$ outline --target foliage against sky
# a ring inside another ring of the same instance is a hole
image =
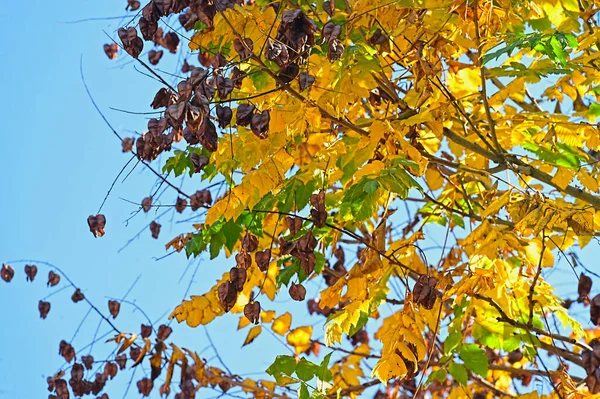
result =
[[[550,398],[592,397],[600,391],[600,334],[584,319],[574,319],[569,309],[587,305],[592,325],[600,324],[600,296],[593,297],[592,279],[600,276],[578,264],[577,251],[595,243],[600,221],[598,189],[598,55],[600,51],[597,4],[583,1],[448,1],[368,0],[255,2],[158,0],[143,5],[131,0],[132,21],[117,32],[121,41],[103,46],[108,58],[132,57],[165,86],[148,102],[157,112],[142,136],[122,139],[122,148],[163,180],[176,197],[170,207],[199,216],[185,233],[168,239],[166,249],[188,257],[227,255],[222,277],[209,292],[196,292],[172,311],[171,318],[194,328],[220,317],[236,317],[249,345],[266,330],[279,335],[292,350],[276,357],[261,379],[241,378],[170,340],[170,327],[115,332],[118,353],[99,374],[85,373],[93,359],[80,357],[68,342],[62,342],[60,352],[71,365],[48,382],[54,397],[98,395],[120,367],[148,367],[152,372],[136,383],[141,394],[148,395],[152,390],[182,398],[203,397],[203,387],[240,388],[248,397],[356,397],[367,389],[378,397],[519,397],[538,398],[532,377],[548,380]],[[572,286],[578,286],[579,298],[561,298],[545,278],[561,258],[570,265]],[[176,53],[186,46],[194,53],[177,73],[181,80],[174,86],[154,67],[167,52]],[[273,300],[283,297],[306,303],[306,310],[318,323],[298,324],[306,316],[274,309]],[[88,218],[89,229],[97,238],[110,233],[110,215],[99,214]],[[427,251],[436,240],[424,232],[428,224],[439,224],[445,232],[435,252]],[[325,282],[318,298],[307,298],[305,284],[313,279]],[[199,184],[196,192],[183,192],[178,181],[188,174]],[[144,213],[156,206],[152,195],[139,201]],[[153,238],[165,238],[158,221],[149,225]],[[113,318],[119,315],[120,303],[112,300],[107,307]],[[15,268],[4,265],[1,278],[11,281]],[[52,307],[40,300],[40,316],[46,317]],[[33,281],[37,270],[28,264],[26,275]],[[78,289],[72,296],[74,302],[87,300]],[[60,274],[50,274],[48,284],[59,284]]]

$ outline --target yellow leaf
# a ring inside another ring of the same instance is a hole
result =
[[[133,344],[137,338],[137,334],[132,334],[129,338],[125,339],[122,345],[117,352],[117,354],[119,354],[123,352]]]
[[[581,183],[584,186],[588,189],[593,192],[598,192],[599,184],[598,185],[598,180],[585,170],[581,169],[577,174],[578,179]]]
[[[542,249],[541,243],[539,239],[535,239],[530,241],[526,248],[526,257],[533,265],[537,266],[540,262],[541,249]],[[554,262],[554,258],[552,253],[548,248],[544,252],[541,267],[549,267],[553,266]]]
[[[289,332],[286,338],[287,342],[291,345],[295,347],[296,355],[303,352],[310,348],[311,344],[310,345],[312,334],[312,326],[302,326],[304,327],[299,327]]]
[[[273,331],[282,336],[286,334],[289,330],[291,323],[292,319],[292,315],[288,312],[287,312],[282,315],[276,318],[273,322],[272,327]]]
[[[205,325],[212,321],[215,318],[225,313],[219,300],[217,292],[218,286],[229,279],[229,272],[223,274],[222,279],[205,294],[200,296],[192,296],[190,300],[184,300],[171,314],[168,318],[175,318],[179,323],[185,320],[190,327],[196,327],[199,325]]]
[[[239,330],[249,325],[250,324],[250,320],[246,317],[245,316],[241,316],[238,322],[238,326],[237,329]]]
[[[425,180],[427,184],[432,191],[438,190],[440,188],[444,186],[445,181],[440,172],[430,164],[425,173]]]
[[[478,93],[481,80],[479,70],[472,68],[463,68],[455,74],[448,74],[448,89],[457,97],[462,97],[474,93]]]
[[[260,313],[261,321],[264,323],[270,323],[275,318],[276,314],[276,312],[271,310],[267,311],[263,311]]]
[[[251,328],[242,346],[245,346],[253,342],[256,337],[258,337],[262,331],[262,326],[258,325]]]
[[[496,213],[510,201],[511,190],[507,190],[504,194],[496,199],[481,212],[481,217],[484,218]]]
[[[340,301],[341,296],[341,292],[346,282],[344,278],[340,278],[334,285],[320,292],[321,299],[318,305],[323,309],[326,307],[332,308],[336,306]]]
[[[555,184],[560,188],[564,190],[571,182],[574,176],[576,171],[572,169],[564,167],[557,167],[556,173],[551,181]]]

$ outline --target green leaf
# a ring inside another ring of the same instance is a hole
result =
[[[590,104],[587,114],[590,116],[592,116],[596,117],[600,116],[600,104],[595,102]]]
[[[332,382],[333,380],[333,376],[328,366],[331,357],[333,353],[334,352],[330,352],[329,354],[325,356],[321,363],[319,367],[319,370],[317,374],[317,378],[322,381],[328,382]]]
[[[194,167],[192,162],[185,151],[175,150],[174,152],[174,156],[168,158],[163,168],[163,173],[167,173],[174,172],[176,177],[182,175],[186,169],[190,169],[190,177],[194,171]]]
[[[314,252],[316,259],[316,263],[314,269],[315,274],[320,274],[323,269],[326,262],[324,255],[317,251],[314,251]]]
[[[303,357],[297,365],[295,370],[296,374],[300,380],[306,381],[310,381],[314,376],[318,374],[320,370],[319,366],[307,360]]]
[[[297,274],[299,268],[299,264],[297,263],[292,262],[292,264],[288,266],[281,269],[280,270],[278,275],[276,279],[277,285],[279,287],[282,285],[288,286],[290,281],[293,276]]]
[[[197,256],[206,249],[207,244],[204,240],[202,233],[198,233],[191,236],[193,237],[185,244],[186,255],[189,259],[192,256],[196,257]]]
[[[462,338],[462,333],[456,331],[449,334],[444,343],[444,354],[450,354],[454,349],[458,347],[461,342]]]
[[[486,357],[485,351],[475,344],[466,344],[461,347],[459,354],[460,358],[464,361],[466,367],[470,370],[484,377],[486,377],[489,365],[487,355]]]
[[[242,226],[238,223],[235,223],[232,219],[223,224],[222,231],[225,240],[224,243],[225,247],[231,252],[232,252],[234,248],[236,243],[240,238],[242,234],[243,230]]]
[[[440,383],[442,383],[446,380],[447,372],[444,368],[440,368],[439,369],[431,373],[428,377],[425,384],[427,385],[436,380]]]
[[[267,374],[274,376],[278,374],[284,374],[288,376],[292,375],[296,369],[296,361],[294,357],[286,355],[278,355],[272,365],[266,370]]]
[[[369,195],[373,195],[379,187],[378,182],[374,180],[370,180],[365,183],[364,188],[365,192],[369,194]]]
[[[211,260],[217,257],[219,254],[225,242],[225,238],[222,231],[221,230],[216,233],[211,235],[210,244],[210,258]]]
[[[300,387],[299,399],[310,399],[310,395],[306,384],[304,383],[302,383]]]
[[[201,31],[207,28],[209,26],[205,24],[205,23],[201,21],[197,21],[194,25],[194,30],[197,31]]]
[[[503,351],[509,352],[513,351],[520,347],[521,341],[518,336],[514,335],[504,341],[502,347]]]
[[[454,379],[460,383],[461,385],[466,386],[468,382],[468,375],[467,371],[463,365],[452,362],[449,366],[448,370]]]

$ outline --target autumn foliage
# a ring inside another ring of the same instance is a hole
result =
[[[144,100],[157,113],[140,137],[121,138],[122,151],[131,155],[162,180],[174,212],[200,216],[177,236],[165,238],[158,220],[149,224],[149,234],[180,258],[228,256],[220,278],[208,292],[196,292],[171,311],[174,328],[196,328],[220,317],[237,318],[246,344],[261,345],[259,338],[267,329],[281,337],[294,354],[282,353],[260,377],[244,379],[170,340],[171,327],[142,325],[140,331],[120,331],[110,323],[120,314],[120,301],[112,300],[98,311],[115,330],[112,340],[119,348],[101,372],[92,375],[93,356],[79,356],[75,347],[62,340],[59,351],[69,365],[47,381],[51,399],[90,395],[108,399],[103,387],[124,370],[144,366],[151,373],[135,382],[138,392],[185,399],[206,397],[207,387],[256,398],[312,397],[437,398],[588,398],[600,395],[600,297],[593,284],[600,276],[581,262],[577,253],[596,244],[600,229],[599,162],[600,34],[597,2],[582,0],[485,1],[441,0],[329,0],[325,1],[207,0],[154,0],[146,4],[128,0],[132,21],[118,30],[118,41],[103,45],[107,58],[131,57],[163,85],[153,98]],[[175,86],[153,67],[170,53],[187,54]],[[98,239],[118,226],[100,212],[87,218],[89,230]],[[61,272],[49,270],[48,285],[73,284],[72,300],[94,306],[71,281],[61,281]],[[577,296],[553,286],[549,275],[561,266]],[[304,314],[293,314],[273,304],[278,297],[306,303]],[[177,180],[190,175],[198,182],[196,192],[184,192]],[[0,276],[8,283],[15,277],[14,265],[2,265]],[[139,199],[139,208],[148,214],[157,199],[150,196]],[[40,318],[52,317],[50,301],[39,301]],[[322,283],[319,295],[311,298],[306,286],[314,281]],[[26,280],[35,280],[39,268],[25,265]],[[549,387],[543,393],[532,380]]]

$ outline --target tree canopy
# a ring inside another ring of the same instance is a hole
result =
[[[48,380],[51,399],[90,395],[105,399],[104,386],[120,369],[145,367],[151,372],[136,383],[140,393],[187,399],[206,396],[205,387],[216,387],[226,396],[268,398],[298,397],[451,398],[588,398],[600,392],[600,295],[594,297],[592,283],[600,275],[583,265],[577,253],[596,244],[600,228],[599,166],[600,31],[597,2],[585,0],[313,0],[154,0],[146,5],[128,0],[132,20],[117,31],[119,40],[103,45],[108,58],[130,57],[163,86],[148,103],[156,111],[143,134],[128,138],[113,129],[125,153],[154,173],[168,189],[157,206],[156,194],[138,201],[144,213],[159,205],[192,218],[178,236],[165,238],[158,220],[150,223],[151,236],[161,241],[173,258],[228,256],[220,278],[208,292],[195,292],[171,311],[170,318],[193,329],[222,317],[237,318],[245,345],[262,345],[259,337],[269,331],[291,349],[271,360],[271,366],[256,378],[243,378],[170,339],[171,327],[143,325],[140,331],[115,331],[116,354],[93,376],[91,356],[77,356],[75,347],[63,340],[59,351],[69,364]],[[166,52],[185,56],[175,86],[155,67]],[[86,220],[95,237],[111,233],[111,216],[99,213]],[[278,297],[306,303],[302,313],[277,305]],[[571,288],[558,288],[549,277],[558,269]],[[197,191],[185,193],[179,181],[192,178]],[[112,299],[107,306],[113,319],[119,315],[120,302]],[[1,277],[11,281],[15,265],[3,265]],[[308,283],[320,287],[317,298],[306,296]],[[39,301],[40,317],[47,317],[51,303]],[[27,279],[34,280],[38,266],[26,265]],[[60,272],[51,270],[48,284],[60,283]],[[78,288],[72,301],[87,300]],[[106,309],[87,302],[100,314]]]

